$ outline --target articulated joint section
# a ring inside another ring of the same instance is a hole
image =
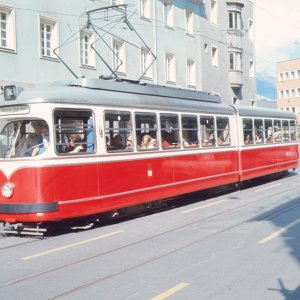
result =
[[[58,204],[57,202],[53,202],[51,203],[47,203],[27,204],[0,204],[0,213],[9,213],[13,214],[16,213],[39,213],[54,212],[58,210]]]

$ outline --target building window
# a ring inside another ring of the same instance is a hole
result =
[[[164,22],[165,26],[169,27],[173,27],[174,25],[174,8],[173,1],[171,0],[164,0]]]
[[[249,19],[248,24],[248,36],[250,41],[254,41],[254,24],[252,19]]]
[[[288,98],[290,97],[290,93],[288,89],[287,89],[285,94],[287,99]]]
[[[40,53],[42,57],[55,58],[56,58],[55,54],[53,52],[54,49],[58,47],[58,25],[57,21],[49,19],[42,17],[40,17]]]
[[[249,60],[249,75],[252,79],[253,78],[255,77],[254,64],[253,60]]]
[[[209,48],[207,43],[205,43],[204,46],[204,52],[207,53],[208,53],[208,50]]]
[[[187,85],[191,87],[195,87],[196,85],[196,72],[195,61],[188,59],[187,62]]]
[[[295,89],[291,89],[291,93],[290,93],[292,98],[296,97],[295,96]]]
[[[210,15],[210,20],[213,24],[217,24],[218,18],[218,13],[217,0],[211,0]]]
[[[153,73],[152,63],[151,59],[151,55],[148,49],[144,48],[142,48],[141,51],[141,69],[143,76],[143,77],[150,78],[152,79]]]
[[[240,30],[241,30],[241,13],[236,11],[229,11],[229,29]]]
[[[300,88],[297,88],[297,97],[300,97]]]
[[[282,73],[279,74],[280,81],[284,81],[284,74]]]
[[[144,18],[149,19],[151,18],[151,1],[149,0],[140,0],[140,16]]]
[[[15,10],[12,9],[7,7],[1,6],[0,7],[0,48],[6,49],[7,50],[11,50],[15,51],[16,49],[16,44],[15,39],[16,41],[15,34]]]
[[[123,73],[126,73],[126,61],[125,46],[124,41],[114,39],[113,42],[113,67],[115,71]]]
[[[80,31],[80,64],[83,66],[88,66],[95,67],[95,60],[96,60],[95,52],[91,47],[91,43],[92,45],[95,41],[95,34],[93,33],[88,32],[84,31]]]
[[[219,65],[218,52],[218,48],[214,46],[212,46],[212,66],[214,67],[218,67]]]
[[[284,98],[284,91],[282,90],[280,90],[280,97],[281,99]]]
[[[237,52],[231,52],[229,53],[230,59],[230,70],[241,70],[241,53]]]
[[[192,35],[194,34],[194,15],[192,11],[190,10],[186,10],[185,12],[186,26],[186,30],[187,34]]]
[[[285,72],[285,76],[286,80],[289,80],[289,72]]]
[[[166,81],[169,82],[175,83],[176,81],[176,67],[175,56],[173,54],[167,53],[165,58],[166,64]]]
[[[291,71],[291,79],[295,79],[295,72],[293,71]]]

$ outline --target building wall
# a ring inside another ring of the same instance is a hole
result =
[[[251,104],[255,97],[255,76],[250,76],[249,63],[250,58],[254,66],[254,42],[249,38],[248,29],[249,19],[253,19],[253,5],[251,1],[245,0],[226,1],[222,0],[216,1],[218,7],[213,14],[211,10],[214,0],[167,0],[168,3],[173,3],[174,15],[174,24],[168,27],[164,22],[164,5],[166,0],[160,0],[150,1],[149,11],[147,17],[142,17],[140,13],[140,0],[127,0],[127,16],[134,28],[143,39],[157,58],[153,66],[151,78],[143,78],[141,82],[146,82],[201,90],[220,95],[223,102],[233,104],[234,98],[238,99],[237,104]],[[11,51],[4,47],[0,47],[0,84],[15,82],[29,85],[62,80],[68,80],[74,77],[57,57],[46,57],[41,55],[40,22],[41,18],[56,23],[58,35],[59,55],[78,77],[97,78],[101,75],[110,76],[111,72],[105,65],[100,57],[94,55],[95,64],[92,66],[80,65],[79,31],[86,23],[83,12],[111,5],[111,0],[97,1],[85,0],[81,1],[39,0],[24,1],[16,0],[0,0],[0,12],[7,10],[14,14],[15,22],[15,28],[9,31],[10,35],[15,35],[15,45]],[[141,49],[143,42],[128,28],[124,22],[112,22],[123,13],[119,11],[106,13],[100,13],[91,14],[91,23],[97,30],[95,37],[95,47],[101,57],[113,68],[113,55],[110,48],[113,48],[113,40],[118,36],[120,40],[130,41],[130,44],[125,42],[126,64],[126,71],[116,72],[121,78],[133,80],[138,79],[141,74]],[[166,53],[173,54],[176,62],[176,79],[172,82],[166,80]],[[235,30],[229,29],[229,11],[239,11],[241,15],[241,27]],[[241,53],[241,66],[239,70],[229,70],[230,66],[229,51],[237,51]],[[195,61],[195,84],[187,85],[187,60]],[[192,33],[187,33],[186,16],[186,11],[192,11],[194,23]],[[216,47],[218,51],[218,66],[212,66],[212,47]],[[93,33],[93,27],[87,30]],[[113,1],[120,4],[124,1]],[[109,29],[110,34],[104,32]]]
[[[298,124],[300,124],[300,58],[286,61],[278,62],[276,67],[277,87],[277,107],[280,109],[290,110],[295,112],[297,114]]]

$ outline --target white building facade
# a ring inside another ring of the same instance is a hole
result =
[[[69,0],[33,0],[29,1],[11,0],[0,0],[0,85],[12,83],[20,83],[26,86],[48,82],[71,79],[75,77],[100,78],[98,77],[115,75],[122,79],[133,80],[141,79],[141,82],[201,90],[220,95],[223,103],[245,105],[251,105],[255,98],[254,20],[253,13],[253,3],[248,0],[236,0],[232,1],[216,0],[92,0],[73,1]],[[121,5],[111,9],[111,5]]]

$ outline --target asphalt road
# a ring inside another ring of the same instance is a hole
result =
[[[156,300],[169,299],[197,299],[229,300],[278,299],[293,300],[300,299],[300,239],[299,235],[300,223],[300,176],[294,173],[287,177],[271,181],[263,181],[257,182],[242,189],[216,195],[214,192],[198,193],[181,197],[174,202],[174,207],[160,212],[84,231],[59,234],[42,239],[11,237],[0,237],[0,299],[110,299],[152,299]]]

